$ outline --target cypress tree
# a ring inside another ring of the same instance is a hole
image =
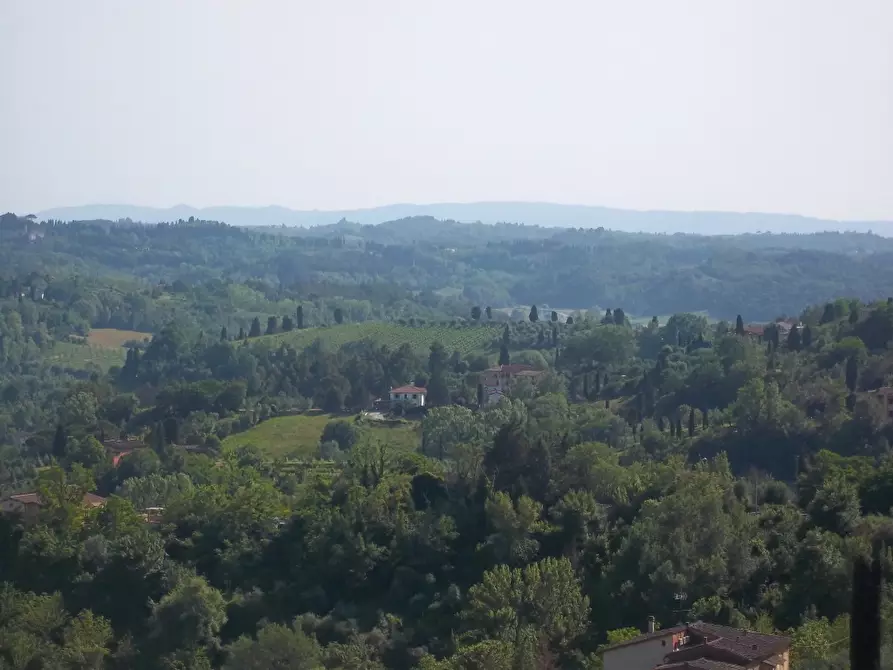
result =
[[[244,340],[246,336],[246,334],[243,327],[240,327],[237,340]]]
[[[812,343],[812,335],[811,328],[807,325],[803,328],[802,337],[802,348],[809,348]]]
[[[851,355],[847,360],[845,374],[846,384],[850,391],[854,393],[858,379],[858,362],[855,355]]]
[[[334,319],[336,323],[337,324],[341,324],[343,321],[343,310],[340,308],[336,308],[334,311]]]
[[[681,417],[677,417],[676,422],[676,433],[677,437],[681,437],[682,435],[682,422]]]
[[[787,345],[789,350],[794,351],[799,351],[801,347],[801,336],[799,327],[794,326],[796,327],[792,327],[787,339]]]
[[[299,330],[304,328],[304,321],[303,306],[299,304],[296,311],[296,325]]]
[[[270,316],[267,321],[266,334],[269,335],[275,334],[278,326],[278,320],[276,316]]]
[[[571,316],[569,316],[566,321],[566,324],[569,325],[573,325],[574,323],[573,317]]]
[[[611,309],[607,309],[605,315],[602,320],[602,324],[613,324],[614,320],[613,315]]]
[[[530,322],[534,323],[539,320],[537,307],[534,303],[531,307],[529,314],[529,318]]]
[[[258,317],[255,317],[252,322],[248,335],[248,336],[252,338],[261,336],[261,327],[260,322]]]
[[[67,450],[68,437],[64,428],[61,424],[58,424],[56,430],[53,440],[52,447],[52,453],[57,459],[61,459],[65,457]]]
[[[859,305],[853,305],[850,312],[849,319],[849,324],[855,325],[859,320],[860,316],[859,309]]]
[[[551,312],[551,321],[554,323],[558,322],[558,315],[557,311],[553,310]]]
[[[736,318],[736,332],[739,336],[743,336],[745,333],[743,320],[740,314]]]
[[[510,365],[510,356],[507,345],[503,342],[500,348],[500,351],[498,365]]]
[[[223,341],[227,341],[228,339],[228,334],[226,326],[222,326],[220,334],[220,340]]]
[[[488,320],[492,320],[492,310],[490,306],[487,306],[485,309],[486,316]]]
[[[508,323],[506,323],[503,330],[502,339],[502,344],[507,348],[510,343],[510,328]]]
[[[694,407],[690,408],[688,423],[688,429],[689,437],[693,437],[695,432],[695,412]]]
[[[835,314],[834,305],[831,303],[827,303],[824,308],[824,310],[820,322],[822,324],[832,323],[835,319]]]

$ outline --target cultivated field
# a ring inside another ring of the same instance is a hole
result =
[[[101,329],[91,329],[87,337],[88,343],[93,346],[111,348],[121,347],[130,341],[140,341],[151,339],[152,335],[148,333],[126,330],[99,328]]]
[[[252,445],[272,457],[282,457],[286,456],[306,459],[316,456],[321,435],[326,424],[332,419],[341,418],[352,422],[353,417],[336,417],[322,413],[309,413],[301,415],[278,417],[267,420],[247,431],[227,437],[223,442],[224,450],[232,450],[244,445]],[[401,449],[414,450],[420,442],[419,425],[407,422],[396,426],[377,425],[373,422],[360,422],[360,439],[380,440]]]
[[[487,324],[460,326],[438,325],[411,326],[385,322],[365,322],[339,325],[326,328],[310,328],[256,338],[250,342],[272,345],[286,343],[296,348],[304,348],[319,339],[332,348],[337,348],[347,343],[368,340],[394,348],[407,344],[420,353],[426,353],[433,342],[440,341],[449,352],[457,350],[463,355],[488,349],[495,338],[501,334],[501,326],[496,324]]]

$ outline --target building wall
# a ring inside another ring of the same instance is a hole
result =
[[[672,651],[672,634],[670,633],[665,636],[651,638],[637,644],[633,644],[604,652],[603,657],[604,670],[651,670],[663,662],[665,656]]]
[[[425,394],[391,393],[390,396],[390,400],[392,404],[398,403],[403,405],[421,407],[425,405]],[[415,398],[411,397],[415,394]]]
[[[37,519],[39,512],[39,506],[35,504],[30,504],[26,505],[16,500],[7,499],[0,502],[0,513],[11,514],[16,514],[20,515],[23,521],[30,522]]]

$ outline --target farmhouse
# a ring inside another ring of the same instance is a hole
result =
[[[543,375],[544,371],[534,369],[531,365],[521,364],[508,364],[491,368],[481,373],[480,380],[484,393],[485,404],[494,404],[500,401],[508,391],[512,384],[521,379],[529,379],[535,383]]]
[[[650,616],[647,633],[613,645],[603,651],[603,670],[790,670],[790,637],[765,634],[698,621],[660,630],[655,630],[654,618]]]
[[[36,520],[43,503],[38,492],[25,493],[12,495],[0,501],[0,513],[6,514],[19,515],[27,524]],[[91,493],[84,494],[83,502],[84,506],[92,508],[105,506],[106,499]]]
[[[390,404],[392,408],[399,406],[408,407],[424,407],[427,393],[426,388],[408,385],[394,388],[391,389],[389,394]]]

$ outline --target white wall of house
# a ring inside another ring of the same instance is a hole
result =
[[[397,403],[409,406],[422,407],[425,405],[425,398],[426,394],[422,393],[390,393],[390,400],[392,404],[397,404]]]
[[[604,670],[651,670],[663,662],[666,655],[673,651],[672,646],[673,633],[669,633],[665,636],[659,636],[637,643],[605,651],[603,655]]]

